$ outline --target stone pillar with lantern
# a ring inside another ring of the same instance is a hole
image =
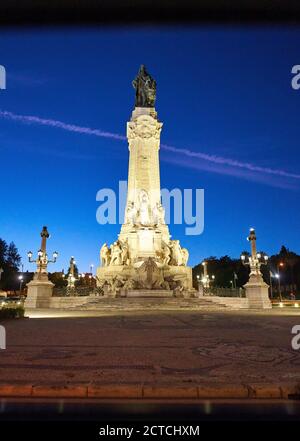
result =
[[[197,277],[198,293],[198,297],[202,297],[204,294],[204,288],[199,275],[195,276]]]
[[[211,288],[210,287],[215,280],[215,276],[213,275],[210,276],[208,273],[208,262],[204,260],[202,263],[203,269],[203,274],[201,280],[201,284],[203,294],[205,289]],[[197,275],[198,279],[199,282],[200,280],[200,279]]]
[[[202,281],[201,279],[204,288],[209,288],[209,278],[207,270],[207,262],[205,261],[202,262],[203,270],[203,274]]]
[[[36,264],[36,269],[33,280],[27,284],[27,297],[25,303],[25,308],[48,308],[50,305],[50,300],[52,296],[54,284],[48,279],[48,271],[47,271],[49,263],[55,263],[57,259],[58,253],[56,252],[53,253],[53,258],[51,261],[48,257],[46,249],[46,244],[49,234],[46,226],[44,226],[41,233],[41,247],[39,251],[36,259],[32,259],[33,254],[30,250],[27,254],[28,256],[28,262]]]
[[[251,227],[250,233],[247,239],[251,244],[251,256],[243,255],[241,256],[242,264],[250,266],[250,271],[249,280],[244,286],[249,303],[249,308],[256,309],[269,309],[273,307],[269,298],[268,291],[269,286],[264,282],[261,271],[260,272],[261,265],[267,264],[268,260],[268,256],[257,253],[256,244],[256,237],[255,230]]]
[[[75,283],[76,279],[75,274],[75,268],[76,262],[73,256],[72,256],[70,260],[70,269],[67,281],[68,281],[67,287],[67,291],[69,295],[70,295],[74,294],[75,288]]]

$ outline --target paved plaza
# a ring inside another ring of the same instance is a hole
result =
[[[300,383],[300,352],[291,348],[291,327],[300,323],[299,311],[280,309],[256,313],[247,311],[212,310],[204,307],[196,311],[170,311],[164,310],[150,311],[101,311],[31,310],[27,319],[2,322],[7,331],[7,349],[0,351],[0,376],[2,384],[79,385],[138,385],[184,387],[199,385],[210,386],[232,384],[236,385],[269,384],[275,385]]]

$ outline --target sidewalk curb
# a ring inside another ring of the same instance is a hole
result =
[[[78,384],[74,385],[53,385],[11,384],[0,384],[0,399],[5,398],[80,398],[111,399],[115,398],[122,399],[220,399],[300,399],[300,384],[283,384],[279,386],[271,384],[259,384],[230,384],[211,386],[207,385],[189,386],[171,386],[163,384],[153,385],[106,385],[96,384],[82,385]]]

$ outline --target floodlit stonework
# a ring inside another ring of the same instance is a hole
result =
[[[256,236],[255,231],[252,227],[250,230],[250,234],[248,238],[251,244],[251,255],[248,259],[248,262],[245,262],[245,256],[241,256],[242,260],[245,264],[249,265],[250,269],[250,273],[249,280],[244,286],[246,292],[246,296],[248,300],[248,305],[250,309],[271,309],[272,305],[268,294],[268,290],[269,286],[264,282],[260,268],[262,264],[266,264],[268,259],[267,255],[263,256],[259,253],[257,253],[256,244]]]
[[[36,278],[27,284],[28,291],[27,296],[25,303],[25,308],[49,308],[52,296],[54,284],[48,280],[48,277],[44,277],[43,279],[38,279]]]
[[[57,258],[57,252],[53,252],[53,260],[49,260],[46,248],[47,239],[49,238],[49,234],[46,226],[44,226],[40,235],[41,237],[41,246],[36,260],[32,260],[32,253],[30,250],[28,253],[29,262],[36,264],[36,271],[33,280],[27,284],[27,297],[25,303],[25,308],[49,308],[51,299],[53,292],[54,285],[48,278],[48,270],[47,268],[49,263],[55,263]]]
[[[178,296],[189,296],[195,294],[192,285],[192,270],[187,265],[189,254],[187,249],[182,248],[178,240],[171,240],[169,229],[165,222],[165,212],[161,203],[159,155],[160,143],[160,136],[163,124],[159,121],[154,107],[153,107],[155,92],[152,78],[141,68],[138,76],[134,84],[137,90],[136,106],[127,125],[127,135],[129,147],[129,162],[127,199],[124,222],[117,240],[109,246],[105,243],[102,247],[100,253],[101,265],[97,270],[97,284],[103,289],[103,293],[113,297],[118,296],[148,296],[150,291],[154,295],[159,293],[163,296],[173,295]],[[153,85],[149,89],[149,83]]]

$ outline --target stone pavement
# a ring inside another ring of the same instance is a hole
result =
[[[85,396],[170,397],[199,397],[204,396],[259,397],[278,398],[299,393],[300,377],[300,352],[291,348],[291,327],[300,323],[300,311],[275,310],[260,312],[200,309],[195,311],[98,311],[36,310],[29,313],[30,319],[2,322],[7,331],[7,350],[0,350],[0,396],[13,395],[58,396]]]

